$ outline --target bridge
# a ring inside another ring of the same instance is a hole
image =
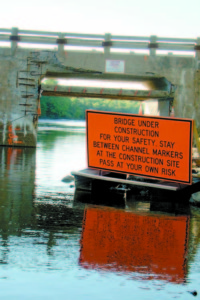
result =
[[[35,147],[37,140],[37,128],[41,94],[46,95],[85,97],[117,99],[135,101],[145,101],[146,107],[152,102],[155,108],[154,113],[164,116],[168,115],[173,105],[176,117],[193,118],[196,122],[197,128],[200,132],[200,39],[166,38],[154,36],[147,37],[131,36],[121,36],[108,34],[102,35],[22,30],[16,28],[8,29],[0,28],[0,145],[9,146],[26,146]],[[118,83],[119,88],[103,87],[95,87],[89,84],[87,86],[71,85],[69,79],[93,81],[101,81],[103,86],[105,81],[109,82],[113,81]],[[43,78],[64,78],[68,80],[65,86],[51,86],[43,83]],[[123,83],[142,83],[145,88],[123,88]]]

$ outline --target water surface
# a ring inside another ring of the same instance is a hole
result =
[[[75,188],[73,182],[66,183],[61,180],[73,170],[78,170],[86,167],[86,156],[85,123],[72,121],[52,121],[44,120],[39,125],[37,149],[0,148],[0,259],[0,293],[2,299],[101,299],[153,299],[157,297],[161,299],[189,299],[195,296],[188,292],[195,291],[200,292],[200,209],[192,206],[155,202],[146,195],[138,193],[128,197],[124,208],[119,208],[114,205],[107,206],[97,205],[93,198],[93,205],[89,204],[91,196],[88,192],[75,192],[79,200],[84,196],[84,204],[74,199]],[[116,196],[113,194],[113,204]]]

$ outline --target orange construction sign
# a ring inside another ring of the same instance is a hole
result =
[[[127,114],[105,112],[86,110],[87,130],[87,143],[88,167],[128,174],[183,183],[188,184],[192,183],[191,165],[192,153],[192,142],[193,120],[189,119],[184,119],[161,117],[156,117]]]

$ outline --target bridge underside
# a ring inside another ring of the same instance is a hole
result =
[[[155,99],[166,100],[173,99],[174,94],[174,90],[172,85],[167,79],[163,77],[153,76],[145,76],[117,74],[101,74],[95,75],[85,74],[87,75],[68,73],[70,74],[51,73],[51,77],[56,78],[62,78],[66,79],[65,85],[58,85],[54,86],[52,85],[42,84],[41,88],[43,96],[57,96],[80,97],[85,97],[107,99],[130,100],[137,101],[141,101],[146,100],[151,98]],[[80,86],[69,84],[73,78],[75,84],[78,79],[79,85],[82,81],[84,82]],[[105,84],[112,85],[113,81],[117,87],[113,88],[105,87]],[[124,88],[124,84],[129,84],[129,87]],[[101,86],[94,86],[96,82]],[[142,85],[143,89],[138,88]],[[47,76],[49,76],[49,72],[47,72]],[[70,82],[66,81],[70,78]],[[140,86],[136,88],[137,84]]]

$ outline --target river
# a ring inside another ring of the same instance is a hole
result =
[[[128,197],[124,208],[113,205],[106,206],[90,203],[90,193],[84,192],[84,204],[74,199],[75,188],[73,181],[68,183],[61,181],[65,176],[70,175],[71,171],[85,168],[87,164],[86,157],[85,121],[59,121],[41,120],[39,124],[37,149],[0,147],[0,193],[0,295],[3,300],[42,299],[104,300],[113,299],[152,299],[156,297],[160,299],[192,299],[196,291],[199,299],[200,287],[200,208],[189,205],[162,203],[156,202],[146,194],[141,193]],[[79,192],[78,196],[80,200],[83,195]]]

